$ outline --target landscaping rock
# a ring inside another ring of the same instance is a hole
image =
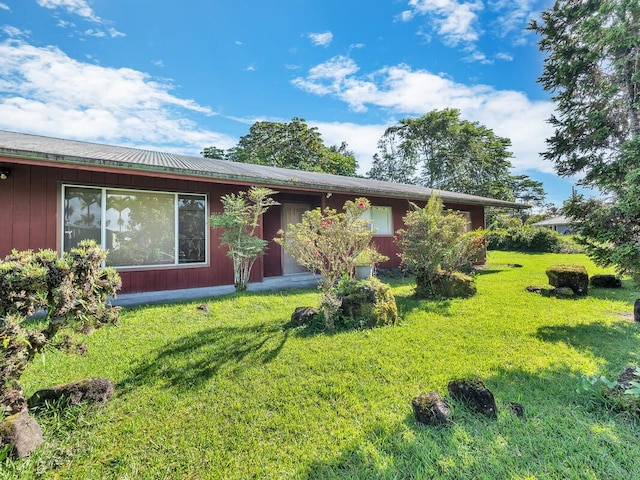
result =
[[[344,286],[344,290],[339,296],[341,302],[340,313],[351,320],[355,324],[359,324],[370,328],[387,325],[391,325],[396,323],[398,316],[396,301],[390,286],[373,277],[368,279],[354,282]]]
[[[17,459],[26,457],[34,450],[44,442],[42,430],[37,422],[25,410],[6,418],[0,425],[0,448],[10,444],[14,446],[11,451],[11,456]]]
[[[640,299],[638,299],[635,301],[634,308],[634,321],[639,322],[640,322]]]
[[[532,285],[526,287],[526,291],[532,293],[540,293],[545,289],[542,287]]]
[[[459,272],[455,272],[450,274],[440,274],[434,282],[430,282],[419,276],[416,277],[416,285],[415,296],[418,298],[432,298],[436,297],[451,298],[467,298],[477,294],[477,288],[474,282],[474,278],[468,275]]]
[[[469,380],[456,380],[449,382],[448,389],[451,397],[466,404],[473,410],[490,418],[497,418],[497,408],[494,397],[491,391],[487,389],[481,380],[477,379],[471,379]]]
[[[450,420],[451,414],[449,406],[446,401],[439,396],[437,392],[431,392],[428,394],[420,394],[412,400],[412,404],[415,417],[418,422],[435,427],[446,425]]]
[[[75,382],[46,389],[39,390],[31,397],[27,401],[29,408],[39,407],[44,405],[46,401],[50,403],[62,400],[67,401],[72,405],[76,405],[82,402],[96,403],[102,405],[106,403],[113,395],[115,387],[114,383],[110,380],[102,378],[90,378]]]
[[[614,275],[606,274],[599,274],[593,275],[590,279],[590,286],[597,288],[622,288],[622,280]]]
[[[520,418],[524,418],[524,406],[519,403],[513,402],[508,402],[507,404],[510,409],[514,414]]]
[[[508,266],[512,268],[523,268],[523,265],[516,263],[509,263]]]
[[[549,267],[546,271],[547,276],[551,285],[557,288],[562,288],[566,287],[571,288],[576,295],[587,295],[588,291],[589,277],[585,267],[578,265],[554,265]]]
[[[572,298],[576,296],[574,290],[568,287],[558,287],[558,288],[551,289],[550,294],[558,298]]]
[[[319,313],[317,309],[308,306],[306,307],[297,307],[291,317],[291,324],[294,326],[300,326],[305,325],[311,322],[315,316]]]

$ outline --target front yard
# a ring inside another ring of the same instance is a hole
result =
[[[490,253],[487,268],[477,276],[478,295],[466,300],[428,301],[413,299],[410,280],[392,281],[400,314],[399,326],[328,333],[286,326],[294,307],[319,304],[320,294],[315,290],[235,294],[196,302],[134,309],[122,313],[120,328],[103,328],[87,339],[87,357],[52,352],[35,362],[22,379],[29,395],[38,388],[94,376],[108,377],[117,383],[115,396],[105,407],[43,412],[37,416],[48,442],[27,460],[3,464],[0,478],[187,478],[191,479],[304,478],[492,478],[499,479],[586,478],[640,478],[640,422],[627,414],[608,410],[577,390],[581,375],[604,374],[614,378],[625,365],[640,363],[640,327],[628,319],[640,291],[626,280],[624,290],[592,290],[586,299],[562,300],[525,292],[526,285],[546,285],[545,267],[555,263],[580,263],[592,274],[602,272],[581,255]],[[435,390],[446,397],[448,380],[479,376],[494,393],[499,409],[497,421],[481,418],[454,403],[454,425],[444,429],[433,429],[414,422],[410,400],[419,393]],[[506,405],[510,400],[525,405],[524,420],[510,413]],[[206,301],[209,312],[196,308]]]

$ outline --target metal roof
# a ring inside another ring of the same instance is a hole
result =
[[[435,190],[419,186],[368,179],[225,161],[170,153],[62,139],[0,130],[0,156],[11,158],[41,161],[62,166],[67,165],[97,166],[143,172],[163,172],[221,182],[228,181],[269,186],[275,188],[292,188],[315,191],[412,199],[428,199]],[[439,195],[446,202],[513,208],[527,208],[527,205],[477,196],[438,190]]]

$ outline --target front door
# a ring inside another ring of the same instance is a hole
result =
[[[296,224],[301,221],[303,213],[309,210],[310,206],[306,204],[290,203],[284,203],[282,206],[282,224],[283,228],[287,233],[289,224]],[[306,272],[306,269],[300,266],[292,256],[283,248],[282,261],[282,270],[284,275]]]

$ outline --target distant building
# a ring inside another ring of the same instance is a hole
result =
[[[568,234],[572,234],[573,230],[570,221],[567,217],[563,216],[558,216],[545,220],[532,224],[532,226],[537,226],[546,227],[551,229],[563,235]]]

